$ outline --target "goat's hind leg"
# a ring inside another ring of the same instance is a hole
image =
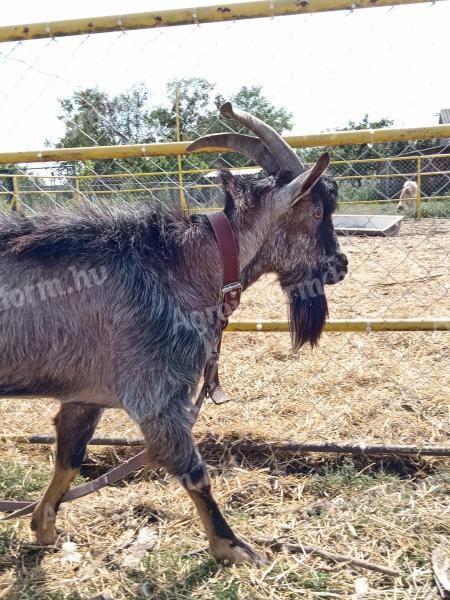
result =
[[[188,418],[172,415],[165,418],[160,417],[141,420],[140,425],[146,440],[149,462],[157,467],[163,467],[171,474],[176,476],[194,502],[207,535],[211,554],[219,560],[227,560],[233,563],[249,562],[258,564],[262,562],[262,558],[244,541],[236,536],[226,521],[213,497],[207,468],[200,455],[191,434],[191,425]]]
[[[54,543],[56,536],[55,526],[56,516],[61,500],[70,487],[71,483],[79,473],[81,463],[84,457],[87,444],[92,437],[101,415],[101,408],[95,406],[71,403],[62,405],[54,421],[56,427],[57,441],[55,468],[52,479],[42,499],[33,512],[31,524],[31,528],[35,533],[37,542],[47,545]]]

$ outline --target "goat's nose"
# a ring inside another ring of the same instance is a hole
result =
[[[399,204],[397,208],[397,211],[403,211],[404,209],[403,205]]]
[[[348,266],[348,260],[345,254],[339,252],[334,255],[329,264],[329,268],[323,273],[323,280],[325,284],[331,285],[339,282],[343,280],[347,274]]]
[[[336,263],[339,265],[337,266],[344,268],[346,271],[348,266],[348,261],[347,256],[343,253],[339,253],[336,258]]]

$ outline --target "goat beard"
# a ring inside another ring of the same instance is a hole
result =
[[[321,293],[303,286],[299,289],[295,289],[290,292],[289,324],[293,349],[297,350],[306,343],[309,342],[312,347],[316,346],[323,330],[328,313],[328,306],[326,296],[322,289]]]

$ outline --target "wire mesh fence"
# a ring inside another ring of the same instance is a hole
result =
[[[234,173],[244,176],[263,176],[261,168],[252,166],[233,167],[233,159],[224,155],[211,160],[211,167],[206,169],[181,169],[177,171],[164,171],[83,175],[68,175],[0,174],[0,197],[4,209],[22,210],[31,213],[84,201],[111,200],[133,203],[145,202],[149,198],[173,205],[186,203],[188,210],[218,209],[221,205],[221,188],[218,182],[219,172],[213,165],[218,161]],[[450,154],[439,154],[332,161],[329,171],[339,184],[339,212],[363,214],[380,213],[394,214],[402,209],[405,216],[444,217],[450,215]],[[407,201],[400,202],[404,185],[410,181],[421,183],[414,196]],[[339,155],[339,148],[333,152]]]
[[[208,154],[151,154],[148,145],[184,143],[206,134],[232,130],[230,122],[217,116],[219,102],[231,98],[245,109],[253,111],[285,133],[332,131],[336,128],[358,129],[345,121],[361,119],[362,133],[392,125],[383,80],[396,81],[395,91],[401,96],[402,128],[417,125],[416,114],[431,127],[437,124],[437,115],[423,112],[430,96],[442,97],[447,51],[448,26],[443,7],[417,6],[409,20],[384,11],[369,22],[357,12],[241,21],[138,31],[123,30],[100,34],[3,43],[0,48],[2,134],[0,138],[0,209],[32,215],[87,203],[165,203],[195,211],[221,209],[224,199],[217,177],[221,168],[230,168],[237,176],[262,177],[261,169],[236,154],[215,152]],[[421,138],[413,130],[383,143],[367,142],[335,143],[338,136],[327,132],[310,147],[301,144],[296,150],[303,160],[311,164],[324,148],[333,155],[329,171],[339,184],[339,214],[364,216],[370,226],[378,214],[404,217],[394,236],[344,235],[339,239],[351,265],[345,281],[327,289],[330,319],[341,323],[339,331],[324,335],[318,349],[291,354],[287,333],[268,331],[265,321],[286,321],[286,301],[274,276],[265,276],[246,293],[235,319],[251,323],[246,333],[231,332],[225,336],[222,369],[224,382],[234,402],[200,418],[198,434],[208,440],[212,430],[233,444],[236,439],[413,444],[417,446],[446,443],[448,435],[448,334],[441,322],[450,317],[448,248],[450,241],[450,131]],[[41,411],[37,418],[31,401],[8,411],[3,434],[48,433],[54,407],[38,400]],[[426,47],[433,60],[414,94],[398,92],[409,89],[424,51],[422,44],[408,43],[398,32],[407,29],[411,40],[422,39],[422,25],[432,18],[434,35]],[[141,436],[125,417],[106,417],[98,435]],[[83,156],[83,145],[97,149],[138,144],[143,150],[119,157]],[[432,508],[441,519],[433,530],[423,512],[422,536],[429,544],[440,536],[443,510],[440,496]],[[354,97],[359,113],[351,115],[332,99],[331,91]],[[57,161],[45,160],[48,149],[75,148],[80,160],[62,157]],[[396,61],[380,60],[380,31],[391,40],[389,51]],[[4,157],[20,151],[31,151],[42,158],[18,163]],[[406,182],[415,182],[416,192],[398,207]],[[417,589],[428,586],[426,574],[421,572],[413,581]],[[364,62],[355,65],[355,48],[363,48]],[[374,547],[370,533],[361,526],[368,547]],[[370,321],[381,323],[377,333],[371,333]],[[411,554],[417,539],[403,543]],[[273,463],[266,455],[260,472]],[[357,320],[358,332],[345,329]],[[109,531],[98,545],[112,541]],[[393,319],[403,331],[391,331]],[[374,121],[364,120],[365,113],[373,114]],[[293,497],[298,493],[282,482]],[[34,431],[23,431],[27,422]],[[347,44],[345,32],[353,32]]]

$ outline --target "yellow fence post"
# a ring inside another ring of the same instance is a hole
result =
[[[177,156],[178,170],[179,190],[181,207],[184,209],[187,209],[187,204],[184,190],[184,186],[182,170],[182,161],[181,156],[179,153]],[[179,142],[181,141],[180,126],[179,103],[179,86],[177,86],[176,91],[176,141]]]
[[[11,210],[14,212],[20,212],[20,200],[17,176],[13,175],[13,196],[11,204]]]
[[[418,187],[416,201],[416,211],[415,218],[420,220],[421,216],[421,174],[422,162],[421,157],[418,157],[417,172],[417,185]]]
[[[80,182],[78,177],[75,177],[75,201],[76,203],[80,203],[81,201]]]

